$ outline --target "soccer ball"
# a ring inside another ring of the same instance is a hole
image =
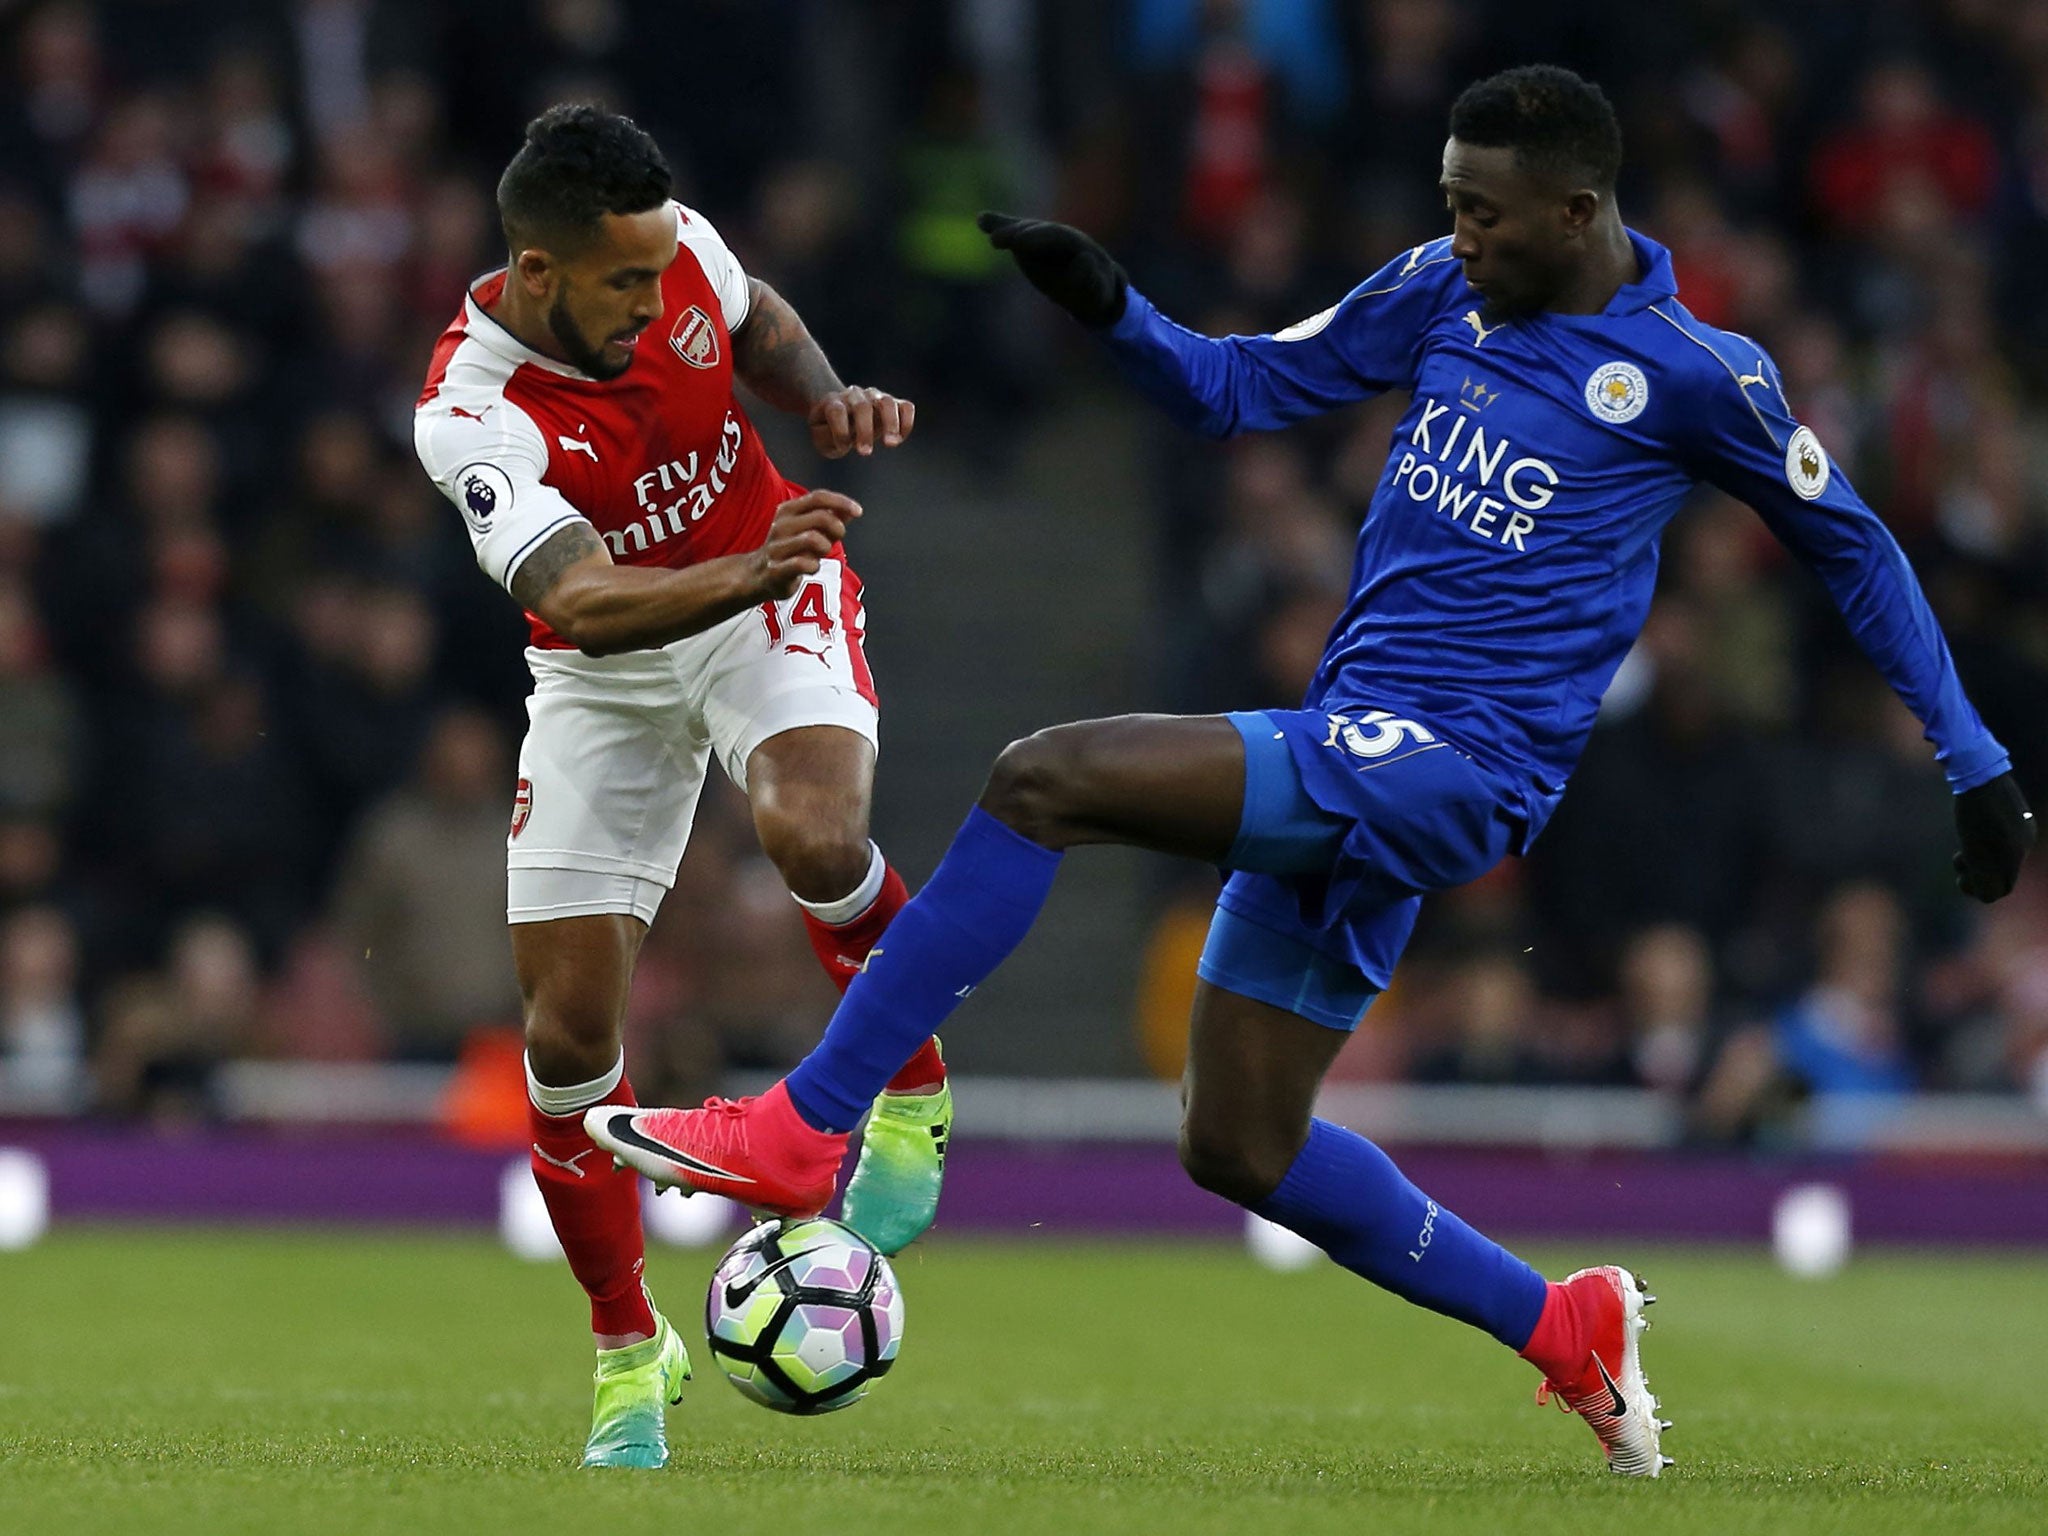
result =
[[[706,1302],[706,1332],[714,1355],[730,1381],[746,1396],[772,1410],[804,1416],[832,1411],[855,1403],[895,1362],[903,1333],[903,1303],[897,1281],[885,1257],[850,1227],[824,1217],[767,1222],[755,1227],[729,1249],[713,1274]]]

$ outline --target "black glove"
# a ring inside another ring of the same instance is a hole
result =
[[[2014,888],[2025,853],[2036,842],[2037,822],[2011,772],[1954,796],[1954,810],[1960,848],[1953,861],[1960,891],[1988,904],[2001,898]]]
[[[1054,222],[1018,218],[998,212],[983,211],[976,222],[997,249],[1010,251],[1023,274],[1035,287],[1092,329],[1114,325],[1125,310],[1127,275],[1102,246],[1080,230]]]

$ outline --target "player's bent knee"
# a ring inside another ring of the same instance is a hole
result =
[[[1284,1178],[1291,1156],[1234,1126],[1214,1127],[1189,1119],[1182,1124],[1178,1150],[1183,1168],[1199,1187],[1247,1207],[1258,1205],[1270,1196]]]
[[[980,803],[984,810],[1025,837],[1048,847],[1061,847],[1071,803],[1071,788],[1081,767],[1081,754],[1070,732],[1056,727],[1010,743],[996,759]]]
[[[591,1081],[606,1074],[618,1060],[622,1038],[621,1021],[608,1011],[551,1005],[531,1000],[526,1008],[525,1029],[526,1049],[535,1073],[543,1083],[559,1086]]]
[[[867,874],[873,853],[864,827],[853,826],[826,813],[815,817],[786,814],[780,809],[756,816],[756,827],[764,850],[792,892],[803,899],[816,902],[835,900],[853,891]]]

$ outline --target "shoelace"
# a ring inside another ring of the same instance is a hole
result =
[[[1579,1411],[1567,1396],[1568,1388],[1545,1378],[1540,1382],[1535,1394],[1535,1404],[1542,1406],[1553,1402],[1562,1411],[1570,1415]],[[1578,1394],[1582,1400],[1598,1397],[1604,1394],[1603,1390]]]
[[[736,1099],[730,1099],[718,1096],[710,1096],[703,1103],[702,1108],[731,1116],[743,1115],[755,1100],[754,1096],[747,1096]]]

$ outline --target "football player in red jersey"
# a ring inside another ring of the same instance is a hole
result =
[[[497,189],[510,262],[473,285],[437,345],[415,418],[415,448],[430,475],[463,515],[481,564],[529,613],[534,681],[508,850],[508,917],[524,1000],[533,1169],[575,1276],[589,1294],[598,1351],[597,1394],[586,1465],[661,1466],[667,1457],[663,1413],[689,1374],[684,1345],[645,1293],[638,1185],[583,1133],[586,1107],[633,1101],[622,1071],[621,1023],[637,950],[679,864],[710,757],[748,794],[761,843],[799,903],[820,961],[843,989],[908,895],[868,836],[877,706],[863,651],[863,597],[840,543],[860,508],[847,497],[784,480],[734,396],[735,379],[772,406],[806,418],[814,447],[828,459],[902,444],[915,426],[912,402],[841,380],[794,310],[765,283],[749,277],[706,219],[672,200],[670,172],[655,142],[627,118],[577,104],[536,118]],[[847,1215],[893,1248],[928,1223],[952,1103],[934,1041],[926,1044],[876,1103],[879,1158],[849,1191]]]

